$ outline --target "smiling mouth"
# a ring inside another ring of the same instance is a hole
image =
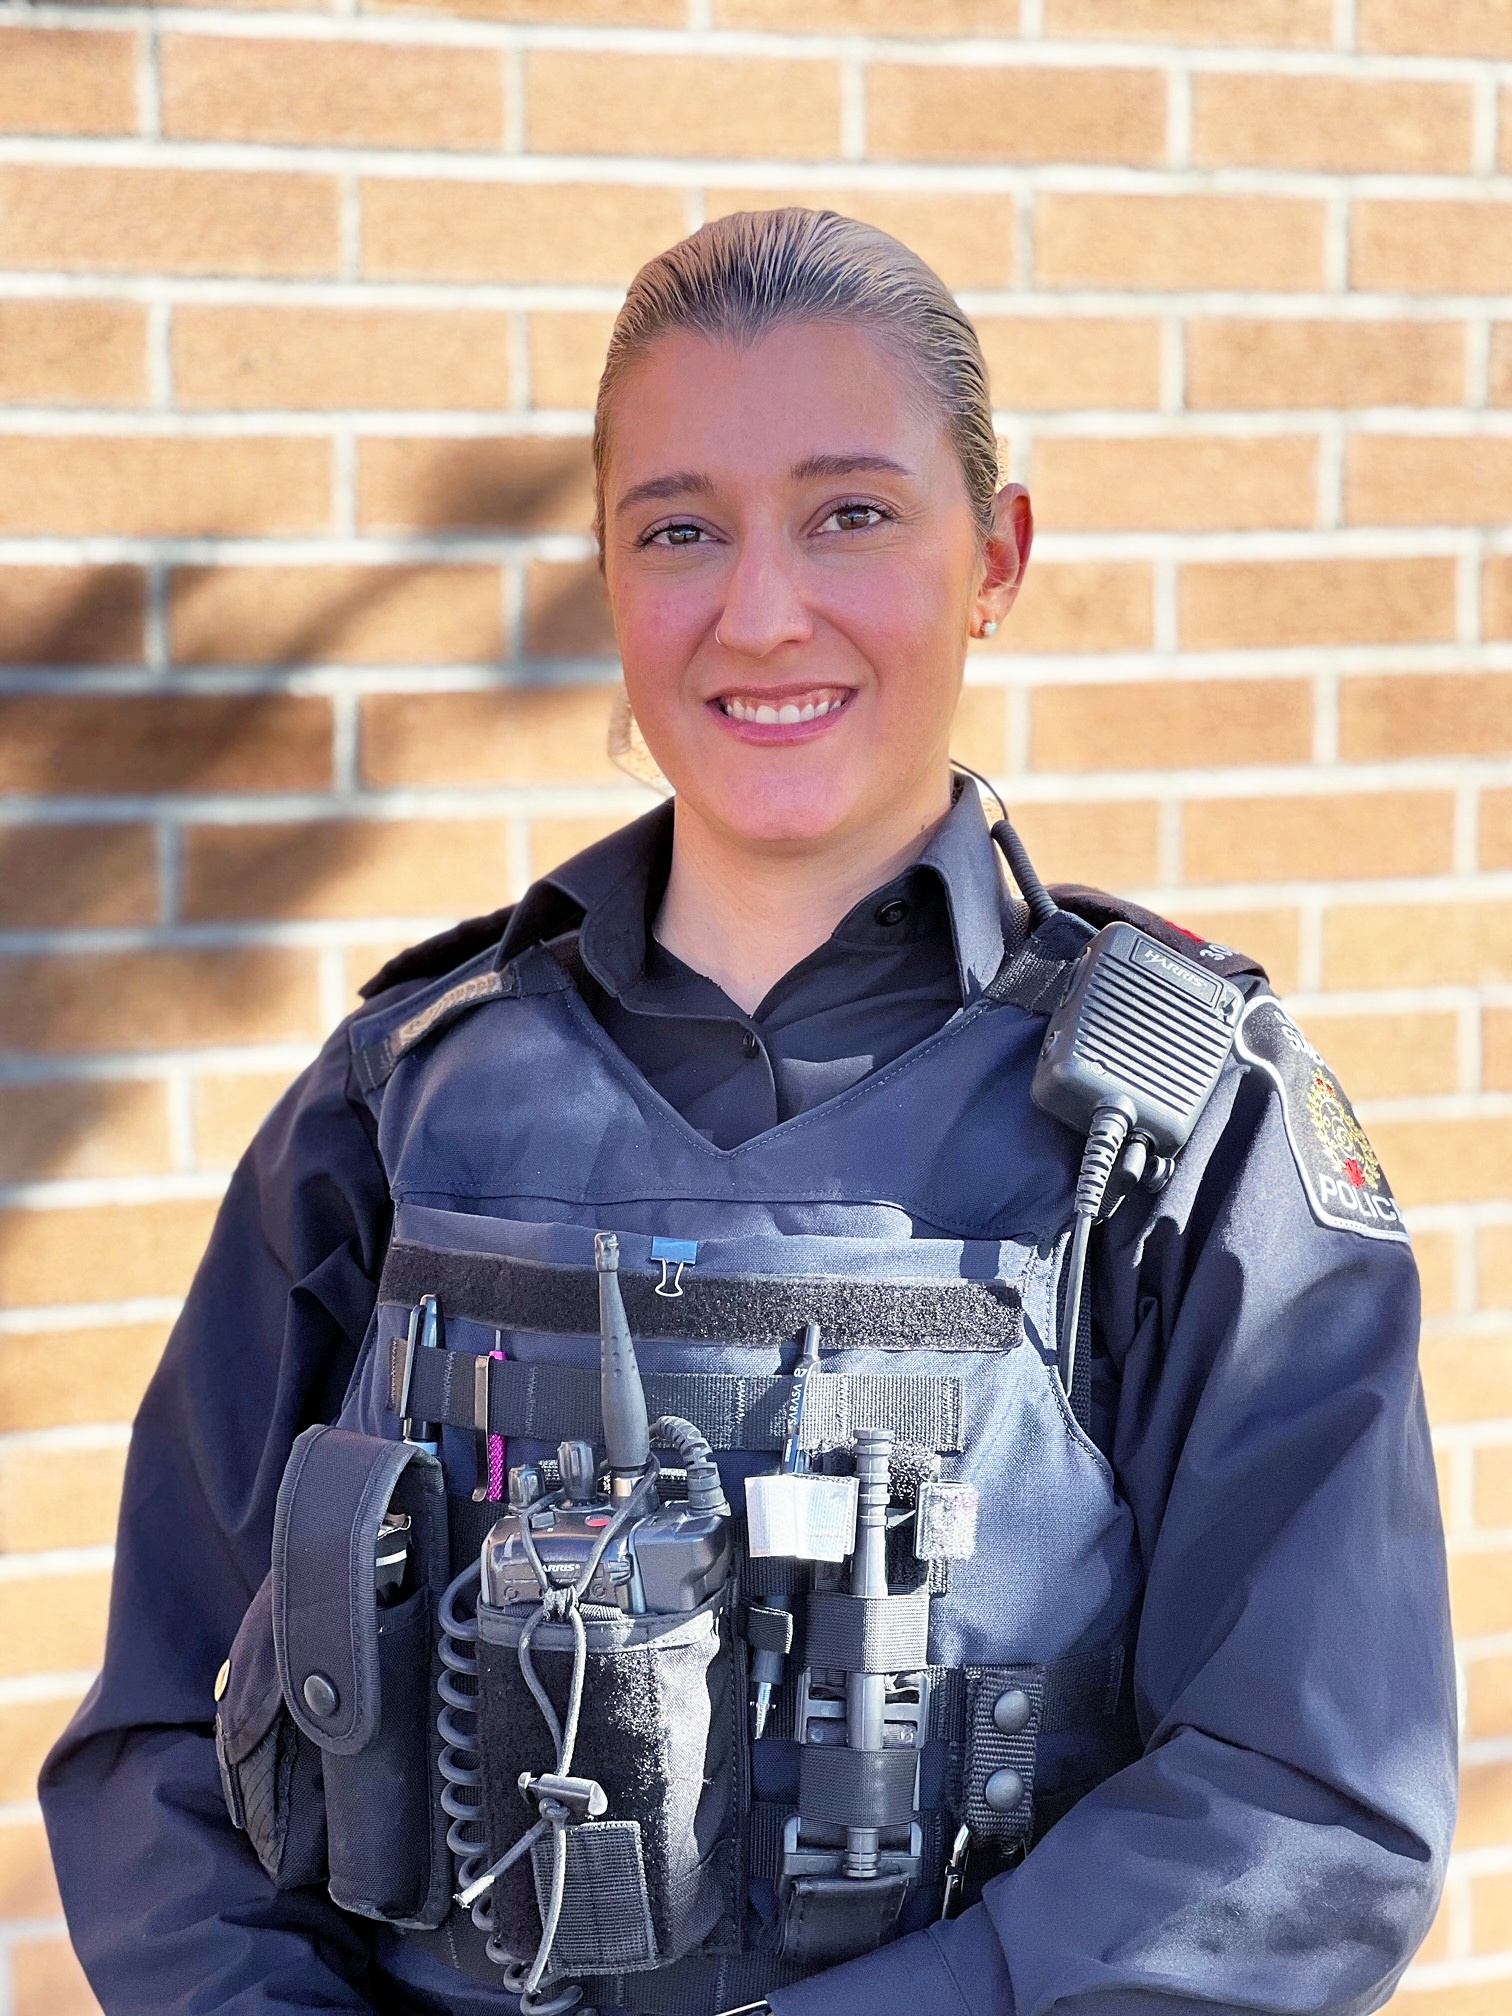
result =
[[[780,699],[739,692],[719,696],[714,703],[719,711],[732,721],[761,726],[787,726],[809,723],[836,713],[853,697],[854,689],[825,686],[787,694]]]

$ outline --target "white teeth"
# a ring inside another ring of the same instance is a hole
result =
[[[814,717],[818,718],[828,713],[838,702],[821,701],[814,707]]]
[[[756,703],[737,696],[726,696],[719,703],[726,715],[734,720],[769,725],[790,725],[819,719],[844,705],[843,698],[826,699],[800,704],[792,702],[783,703],[780,707],[767,703]]]
[[[770,705],[762,704],[755,707],[753,718],[759,724],[769,725],[778,723],[780,718],[778,710]]]
[[[781,706],[778,711],[777,718],[780,723],[787,725],[796,725],[802,718],[800,708],[795,704],[788,703]]]
[[[812,703],[807,703],[799,710],[798,719],[803,722],[810,721],[816,717],[816,706]]]

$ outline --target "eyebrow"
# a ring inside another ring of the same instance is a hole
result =
[[[859,472],[888,473],[911,479],[913,472],[887,456],[864,454],[814,454],[794,463],[788,471],[793,482],[841,476]],[[638,504],[687,494],[708,495],[718,487],[706,473],[683,469],[650,479],[631,487],[618,501],[615,514],[621,514]]]

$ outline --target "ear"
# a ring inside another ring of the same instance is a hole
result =
[[[1014,605],[1028,564],[1033,538],[1033,513],[1028,491],[1022,484],[1008,483],[998,491],[994,501],[993,531],[988,535],[985,572],[973,603],[973,634],[979,634],[983,623],[990,620],[999,625]]]

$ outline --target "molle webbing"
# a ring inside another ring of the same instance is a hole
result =
[[[799,1338],[810,1321],[820,1323],[825,1348],[1002,1352],[1022,1341],[1022,1304],[1017,1288],[1004,1283],[959,1279],[907,1284],[815,1277],[713,1276],[684,1271],[678,1296],[659,1295],[657,1275],[621,1269],[619,1278],[631,1331],[639,1339],[694,1341],[770,1347]],[[552,1265],[496,1255],[454,1252],[397,1240],[388,1251],[379,1292],[379,1302],[411,1306],[425,1293],[435,1294],[447,1312],[506,1330],[564,1335],[598,1335],[598,1278],[594,1268]]]
[[[958,1381],[924,1376],[822,1374],[808,1378],[801,1424],[802,1447],[808,1451],[849,1440],[861,1427],[887,1427],[901,1440],[920,1443],[944,1455],[962,1451],[962,1399]],[[789,1377],[687,1373],[649,1374],[642,1379],[650,1418],[671,1413],[694,1423],[717,1451],[776,1451],[788,1436],[796,1380]],[[602,1441],[599,1369],[560,1363],[483,1359],[489,1394],[487,1432],[552,1443],[569,1438]],[[475,1373],[480,1361],[472,1352],[416,1350],[407,1401],[402,1405],[405,1340],[395,1338],[391,1347],[390,1411],[480,1433],[475,1414]]]

